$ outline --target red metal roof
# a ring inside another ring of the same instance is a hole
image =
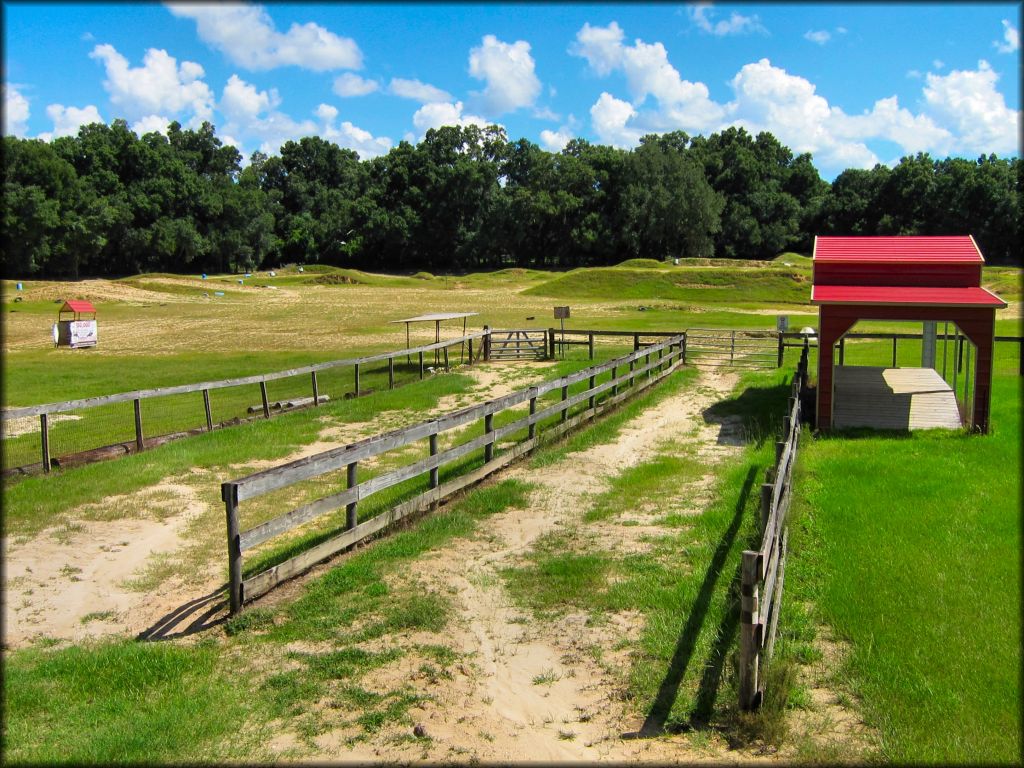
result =
[[[67,300],[61,308],[60,311],[72,311],[77,313],[86,312],[96,312],[95,308],[89,301],[81,300]]]
[[[984,288],[976,287],[934,287],[815,285],[812,289],[811,300],[813,304],[824,305],[904,305],[987,308],[1002,308],[1007,306],[1006,302]]]
[[[846,237],[816,236],[813,261],[878,263],[984,263],[983,257],[972,236],[866,236]]]

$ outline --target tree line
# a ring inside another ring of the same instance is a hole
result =
[[[926,154],[903,158],[896,166],[844,171],[830,184],[822,179],[808,154],[796,155],[767,132],[752,136],[740,127],[693,138],[681,132],[645,136],[634,150],[625,150],[574,139],[558,154],[523,139],[510,142],[500,126],[432,128],[416,146],[404,140],[384,155],[368,160],[317,136],[286,142],[274,157],[255,151],[244,169],[238,149],[221,143],[209,122],[194,131],[171,122],[166,133],[136,135],[123,120],[81,127],[77,135],[48,141],[3,137],[4,180],[2,270],[5,277],[63,277],[128,275],[143,272],[234,272],[297,263],[319,263],[384,272],[485,270],[511,266],[553,268],[613,264],[629,258],[710,257],[766,259],[788,250],[809,253],[815,234],[973,234],[990,263],[1019,263],[1021,161],[1017,158],[933,159]]]

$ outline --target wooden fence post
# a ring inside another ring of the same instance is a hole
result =
[[[483,356],[485,361],[489,361],[491,357],[491,330],[485,324],[484,329],[485,336],[483,338]]]
[[[360,397],[360,364],[355,362],[354,367],[354,393],[356,397]]]
[[[681,361],[684,365],[686,363],[687,341],[687,336],[684,334],[682,339],[680,343],[681,357]]]
[[[40,414],[41,441],[42,463],[44,472],[49,474],[51,467],[48,428],[48,417],[46,413]]]
[[[783,334],[779,331],[778,338],[777,361],[777,368],[781,368],[783,364],[784,360],[784,338]]]
[[[318,384],[316,371],[311,371],[311,381],[313,398],[313,402],[314,406],[318,407],[319,405]]]
[[[434,433],[429,436],[429,448],[430,456],[435,456],[438,451],[438,433]],[[435,467],[430,470],[429,488],[433,489],[437,487],[439,482],[439,468]]]
[[[611,380],[614,381],[617,377],[617,366],[613,366],[611,372]],[[612,397],[616,396],[618,392],[618,387],[617,383],[612,385],[611,393]]]
[[[209,390],[204,389],[203,392],[204,407],[207,429],[207,431],[213,431],[212,414],[210,400]]]
[[[845,338],[841,338],[839,341],[838,366],[843,366],[845,361]]]
[[[561,388],[561,400],[564,405],[568,397],[568,385],[563,385]],[[565,422],[567,419],[568,407],[563,407],[560,414],[560,421]]]
[[[346,506],[346,529],[350,530],[356,527],[357,523],[357,501],[351,501]],[[347,465],[347,489],[354,488],[357,484],[357,474],[358,462],[352,462]]]
[[[548,350],[548,355],[549,359],[553,359],[555,356],[555,332],[554,328],[549,328],[547,333],[549,352]]]
[[[760,513],[760,531],[763,538],[770,514],[771,500],[774,488],[774,484],[770,482],[766,482],[761,484]]]
[[[473,346],[473,338],[468,338],[468,364],[471,365],[473,364],[473,357],[474,353]]]
[[[536,407],[537,401],[536,390],[534,387],[531,391],[531,396],[529,402],[529,413],[531,417],[536,414]],[[530,423],[528,427],[528,439],[533,440],[536,435],[536,423]]]
[[[227,535],[229,575],[229,602],[230,612],[233,616],[241,609],[242,601],[242,558],[239,533],[239,524],[237,506],[237,486],[225,482],[222,486],[222,499],[225,504]]]
[[[419,378],[422,380],[424,377],[424,366],[423,353],[421,350],[419,353]]]
[[[448,347],[444,347],[443,350],[444,368],[447,373],[450,369],[449,364],[449,354]]]
[[[630,360],[629,365],[629,371],[628,386],[632,388],[634,384],[634,374],[635,360]]]
[[[897,339],[894,334],[892,341],[892,366],[893,368],[897,367]]]
[[[141,399],[137,398],[133,401],[134,405],[135,437],[136,439],[136,449],[141,452],[144,448],[144,438],[142,425],[141,406]]]
[[[634,334],[634,341],[633,350],[634,352],[638,350],[639,350],[640,346],[639,339],[639,334]]]
[[[266,381],[261,381],[260,386],[262,405],[265,418],[270,419],[270,414],[269,403],[268,398]]]
[[[588,406],[591,411],[595,408],[595,395],[592,394],[589,398]],[[588,389],[593,389],[595,386],[596,378],[597,377],[593,375],[589,377]]]
[[[753,708],[755,694],[758,688],[758,659],[760,647],[759,628],[759,576],[757,563],[758,553],[747,549],[742,555],[741,578],[740,647],[739,670],[739,705],[741,709],[746,710]]]
[[[484,425],[485,434],[493,434],[493,414],[485,414]],[[492,440],[485,445],[485,454],[484,452],[485,463],[490,462],[493,458],[494,444]]]
[[[779,470],[779,464],[781,460],[786,444],[784,441],[777,441],[775,444],[775,463],[777,475]]]
[[[594,360],[594,334],[590,333],[588,336],[588,340],[589,360]]]
[[[394,389],[395,378],[394,375],[394,358],[389,356],[388,361],[388,384],[389,390]]]

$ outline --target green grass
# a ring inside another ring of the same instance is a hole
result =
[[[665,533],[650,540],[649,552],[618,554],[587,533],[591,524],[607,522],[623,511],[648,510],[654,523],[672,498],[686,498],[686,483],[700,475],[696,460],[671,443],[664,445],[658,456],[612,477],[612,487],[592,501],[579,528],[546,535],[537,544],[524,565],[502,571],[509,590],[518,603],[533,611],[538,619],[554,619],[570,610],[586,610],[594,622],[614,611],[640,611],[645,624],[625,675],[627,695],[645,722],[640,731],[648,735],[724,722],[736,696],[729,683],[729,659],[737,640],[738,595],[735,587],[741,552],[754,542],[758,504],[757,484],[774,456],[772,441],[752,441],[736,460],[722,465],[709,507],[701,514],[686,518],[682,527],[676,519],[661,518]],[[746,421],[755,422],[762,407],[782,411],[788,391],[786,372],[744,374],[737,393],[720,408]],[[640,397],[662,396],[693,380],[684,376]],[[618,426],[614,416],[592,430],[609,440]],[[545,452],[561,456],[559,445],[543,450],[535,461],[547,464]],[[770,393],[752,399],[743,394],[751,389]]]
[[[101,462],[39,476],[28,477],[4,487],[4,530],[6,534],[29,535],[57,522],[70,511],[84,504],[100,502],[109,496],[132,493],[168,477],[185,473],[195,467],[217,468],[259,459],[279,458],[312,441],[322,426],[320,419],[326,417],[344,422],[365,422],[382,410],[402,410],[412,415],[433,408],[440,396],[467,391],[472,382],[468,377],[454,374],[432,377],[399,389],[381,391],[363,398],[333,401],[317,409],[310,409],[195,436],[109,462]]]
[[[1021,756],[1021,620],[1021,480],[1021,389],[1016,356],[997,348],[990,435],[982,436],[939,431],[917,432],[910,435],[860,434],[852,438],[838,434],[805,443],[795,484],[797,492],[786,597],[814,605],[813,616],[827,623],[850,648],[842,679],[860,700],[868,722],[881,732],[883,757],[893,762],[966,763],[1020,762]]]
[[[740,270],[705,267],[642,269],[620,267],[589,268],[574,270],[526,290],[524,294],[561,298],[584,299],[643,299],[725,304],[739,306],[769,302],[773,304],[809,304],[810,280],[797,269],[770,267]]]
[[[5,653],[4,695],[5,723],[4,748],[6,764],[39,764],[180,763],[259,759],[263,737],[260,710],[252,711],[246,677],[210,644],[186,647],[125,641],[55,650],[25,650]]]

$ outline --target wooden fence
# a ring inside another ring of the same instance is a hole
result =
[[[742,553],[739,679],[739,703],[741,710],[758,708],[763,696],[764,672],[772,657],[782,600],[788,535],[787,517],[792,497],[792,474],[797,455],[801,417],[801,395],[807,385],[809,346],[806,339],[793,383],[783,428],[783,440],[776,443],[776,459],[774,467],[767,470],[766,482],[761,486],[760,522],[761,542],[758,550],[747,550]]]
[[[215,427],[210,397],[211,391],[229,388],[259,385],[259,405],[249,409],[269,419],[273,411],[288,410],[287,406],[318,405],[327,398],[319,393],[318,373],[345,367],[352,367],[352,392],[356,397],[364,392],[361,376],[370,364],[386,362],[388,370],[388,389],[395,388],[395,359],[417,355],[419,379],[425,376],[424,352],[441,351],[445,370],[449,365],[449,350],[467,343],[472,361],[474,340],[486,339],[489,330],[419,347],[355,358],[324,362],[276,372],[229,379],[134,391],[40,405],[4,409],[1,416],[5,422],[37,416],[40,420],[38,454],[42,458],[39,465],[4,467],[4,472],[29,471],[37,467],[48,473],[52,464],[50,446],[50,422],[52,416],[122,403],[132,403],[134,413],[134,436],[130,441],[95,447],[90,452],[105,452],[120,455],[141,450],[189,434],[212,431]],[[202,412],[197,398],[195,408],[195,421],[204,425],[192,430],[161,435],[158,439],[145,435],[143,401],[171,397],[190,393],[202,395]],[[267,383],[299,376],[309,376],[308,385],[309,396],[274,402],[268,397]],[[106,449],[120,449],[113,452]]]
[[[413,513],[424,511],[440,500],[480,480],[537,447],[540,438],[537,425],[554,416],[558,420],[544,429],[544,438],[555,438],[675,371],[683,362],[685,338],[680,334],[613,360],[484,403],[458,410],[432,420],[382,434],[221,484],[221,491],[226,510],[229,572],[229,602],[232,615],[240,610],[244,602],[266,593],[273,587]],[[344,531],[276,565],[243,579],[243,551],[344,506],[347,512]],[[242,532],[240,520],[240,503],[345,468],[346,488],[303,505]],[[429,473],[427,490],[363,522],[358,522],[357,505],[378,492]],[[430,456],[357,483],[358,463],[427,439]],[[438,436],[447,431],[482,421],[483,435],[439,452]],[[483,465],[440,484],[438,470],[479,450],[483,451]],[[525,402],[529,404],[529,414],[497,428],[493,425],[495,416]],[[495,445],[504,438],[512,438],[525,430],[527,436],[495,457]],[[538,411],[538,399],[559,390],[561,399]],[[586,381],[586,388],[569,397],[570,386]],[[582,409],[570,417],[570,408],[585,403]],[[598,384],[595,380],[607,372],[610,378]]]

